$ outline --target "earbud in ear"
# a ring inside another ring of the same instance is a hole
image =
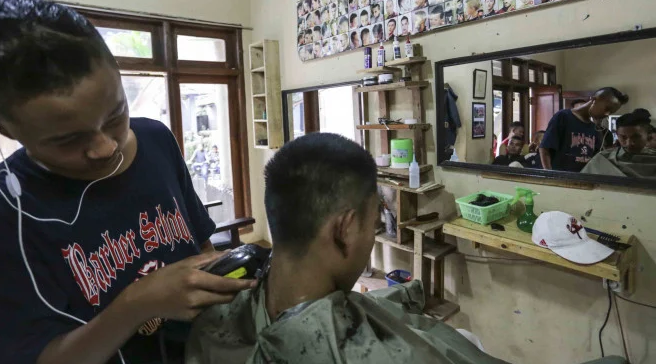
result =
[[[6,176],[5,178],[5,182],[7,186],[9,193],[15,198],[19,198],[17,197],[21,196],[22,191],[21,186],[18,179],[14,173],[9,172]]]

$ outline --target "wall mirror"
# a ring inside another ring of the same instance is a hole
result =
[[[460,168],[511,175],[577,181],[589,183],[656,189],[656,74],[653,61],[656,57],[656,29],[652,28],[490,53],[442,61],[435,64],[437,108],[437,125],[438,165],[450,168]],[[611,102],[593,101],[596,90],[612,86],[629,97],[628,102],[618,108]],[[539,147],[544,147],[554,165],[552,170],[544,169]],[[597,119],[586,116],[594,102],[605,109]],[[462,127],[455,129],[455,118],[459,118]],[[619,118],[631,112],[631,117]]]
[[[354,94],[353,87],[360,83],[356,81],[343,83],[324,85],[299,89],[283,90],[282,94],[283,102],[283,116],[285,143],[311,132],[328,132],[342,135],[352,140],[359,142],[361,133],[356,132],[356,126],[359,122],[361,110],[360,106],[361,94]]]

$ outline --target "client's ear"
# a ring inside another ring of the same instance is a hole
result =
[[[349,255],[351,239],[349,239],[349,235],[354,231],[356,219],[356,212],[354,209],[350,209],[343,212],[336,217],[333,236],[334,242],[338,249],[345,258]]]

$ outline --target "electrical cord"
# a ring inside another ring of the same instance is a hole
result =
[[[619,306],[617,302],[617,294],[614,294],[613,297],[615,308],[615,312],[616,314],[622,340],[624,354],[629,364],[631,363],[631,361],[625,336],[622,322],[621,315],[619,310]]]
[[[656,306],[651,305],[635,301],[629,299],[622,296],[618,294],[615,294],[615,298],[616,297],[624,301],[637,305],[653,309],[656,309]]]
[[[602,359],[604,356],[605,358],[604,345],[603,347],[602,336],[603,330],[604,330],[608,322],[612,308],[612,298],[611,289],[609,285],[607,288],[609,305],[608,306],[608,310],[603,324],[599,331],[599,341],[601,352]]]

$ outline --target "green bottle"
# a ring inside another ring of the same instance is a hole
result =
[[[511,204],[517,203],[521,198],[525,198],[524,204],[526,208],[526,212],[519,217],[517,221],[517,225],[520,230],[528,233],[532,233],[533,226],[537,218],[534,212],[534,201],[533,197],[539,194],[531,190],[526,188],[516,187],[516,195]]]

